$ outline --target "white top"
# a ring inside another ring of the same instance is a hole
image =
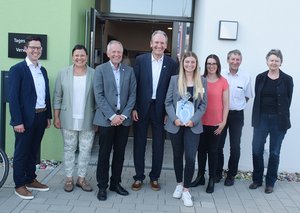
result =
[[[86,80],[86,75],[82,76],[73,76],[73,124],[74,130],[76,130],[80,131],[82,128],[83,119],[84,119],[85,102]]]
[[[246,97],[250,99],[254,96],[252,94],[251,79],[249,75],[249,74],[239,70],[238,71],[235,75],[232,75],[228,69],[225,70],[222,70],[222,76],[227,79],[229,86],[229,110],[243,110],[246,108],[247,100],[246,102]]]
[[[31,72],[33,79],[37,97],[36,105],[35,108],[37,109],[44,108],[46,107],[45,98],[46,93],[45,90],[46,90],[45,86],[45,82],[44,77],[41,71],[41,65],[38,61],[38,65],[36,68],[35,65],[28,59],[30,58],[26,57],[26,62]]]
[[[156,92],[159,80],[162,67],[163,61],[163,55],[160,59],[156,60],[153,56],[154,55],[151,55],[152,61],[151,59],[152,63],[152,86],[153,88],[152,99],[156,99]]]

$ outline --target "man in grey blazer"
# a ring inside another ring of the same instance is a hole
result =
[[[109,176],[109,165],[110,154],[113,146],[113,153],[110,183],[109,189],[121,195],[128,195],[128,192],[120,185],[126,144],[128,139],[129,127],[132,124],[131,113],[135,104],[136,96],[136,81],[134,72],[132,68],[121,63],[123,52],[123,45],[118,41],[113,40],[108,43],[107,50],[107,56],[109,57],[110,61],[96,67],[96,71],[94,77],[94,90],[96,105],[96,113],[94,119],[94,124],[99,126],[99,151],[97,169],[97,179],[99,191],[96,197],[100,200],[107,200],[107,195],[106,190],[108,186]]]

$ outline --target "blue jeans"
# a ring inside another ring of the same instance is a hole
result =
[[[253,176],[252,178],[254,183],[262,184],[263,180],[264,164],[263,154],[267,136],[270,135],[269,148],[269,155],[267,172],[266,179],[266,186],[269,186],[273,187],[277,179],[277,175],[279,163],[281,145],[287,130],[280,130],[278,127],[278,116],[275,114],[261,114],[259,126],[254,128],[253,139],[252,144],[253,166]]]

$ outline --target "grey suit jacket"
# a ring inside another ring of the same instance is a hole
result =
[[[56,80],[54,93],[53,98],[53,109],[60,109],[60,114],[61,128],[66,129],[73,130],[73,65],[72,65],[60,71],[58,75]],[[95,110],[95,104],[93,88],[93,79],[95,70],[90,67],[87,67],[86,80],[86,87],[85,96],[86,100],[84,114],[84,119],[82,127],[83,130],[92,130],[93,126],[93,121]]]
[[[176,116],[176,107],[177,101],[181,100],[181,98],[178,91],[178,75],[174,76],[172,76],[170,82],[165,102],[165,108],[168,115],[168,119],[166,124],[165,126],[165,130],[171,133],[175,134],[179,131],[180,127],[176,126],[174,122],[174,121],[179,118]],[[203,128],[202,124],[201,119],[206,110],[207,104],[207,92],[206,94],[207,83],[205,78],[201,77],[202,79],[203,86],[204,90],[203,98],[201,100],[200,93],[198,99],[194,101],[194,107],[195,111],[193,116],[191,120],[194,124],[194,125],[191,129],[193,133],[198,134],[202,133],[203,132]]]
[[[107,62],[96,67],[94,79],[94,92],[96,103],[96,112],[93,123],[99,126],[107,127],[111,126],[109,118],[115,114],[121,114],[126,116],[128,118],[121,124],[125,126],[130,126],[132,123],[131,113],[134,107],[136,99],[136,81],[134,72],[132,67],[130,67],[124,64],[120,64],[120,113],[117,112],[117,97],[118,93],[114,75],[110,62]]]

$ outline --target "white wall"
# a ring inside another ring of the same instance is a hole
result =
[[[256,75],[268,69],[265,62],[265,56],[270,49],[275,48],[281,49],[283,56],[283,62],[281,69],[293,77],[294,81],[294,91],[291,109],[291,119],[292,127],[287,133],[282,145],[279,171],[300,172],[300,142],[298,133],[300,125],[300,113],[296,109],[300,108],[299,82],[300,74],[299,68],[300,54],[300,29],[299,25],[300,15],[299,10],[300,4],[299,0],[292,0],[284,1],[278,0],[268,1],[255,0],[249,1],[229,0],[225,1],[213,0],[196,0],[195,22],[193,42],[193,49],[198,55],[202,69],[207,55],[211,53],[217,54],[220,58],[222,67],[227,67],[226,56],[228,51],[236,48],[241,50],[243,55],[243,61],[240,68],[249,72],[252,77],[252,86],[254,91],[254,83]],[[252,170],[252,155],[251,146],[252,138],[251,115],[253,100],[251,100],[245,112],[245,125],[243,131],[241,157],[239,167],[242,170]],[[238,37],[237,41],[218,40],[218,32],[219,20],[231,20],[239,22]],[[226,143],[225,153],[226,155],[225,168],[227,168],[227,162],[229,150],[228,143]]]

